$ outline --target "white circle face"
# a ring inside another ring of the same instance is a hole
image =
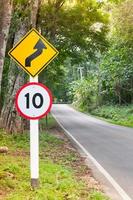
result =
[[[24,117],[28,119],[37,119],[41,118],[49,112],[52,104],[52,99],[51,94],[47,87],[39,83],[27,83],[29,84],[25,84],[22,88],[21,87],[17,94],[16,99],[16,106],[19,113]]]

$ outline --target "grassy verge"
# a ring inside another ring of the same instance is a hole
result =
[[[27,133],[23,135],[15,134],[17,135],[8,135],[2,130],[0,130],[0,146],[6,146],[10,149],[7,154],[0,154],[0,199],[3,200],[108,200],[100,191],[99,185],[93,178],[90,170],[84,164],[84,160],[79,155],[76,151],[71,145],[68,139],[56,128],[56,124],[53,118],[50,116],[48,121],[48,125],[47,129],[41,130],[40,139],[40,186],[37,190],[33,190],[30,186],[29,153],[29,134]],[[42,127],[45,126],[45,122],[43,119],[41,122]]]
[[[107,120],[108,121],[115,124],[131,127],[133,127],[133,105],[129,105],[131,106],[103,106],[93,110],[92,112],[91,110],[91,114],[95,115],[96,116],[100,117]]]

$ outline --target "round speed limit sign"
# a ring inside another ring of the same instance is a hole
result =
[[[17,93],[15,103],[16,103],[16,107],[21,116],[22,116],[27,119],[31,119],[34,120],[39,119],[46,115],[50,111],[52,104],[52,97],[51,93],[47,87],[40,83],[32,82],[30,82],[21,87]]]

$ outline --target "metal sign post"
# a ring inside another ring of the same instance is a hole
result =
[[[39,186],[39,122],[38,120],[49,113],[50,110],[52,105],[52,96],[50,90],[44,85],[40,83],[38,83],[38,76],[35,77],[37,78],[34,78],[30,77],[30,82],[22,86],[17,92],[15,101],[17,110],[18,110],[19,114],[25,118],[30,120],[30,157],[31,185],[34,189],[35,188]]]
[[[23,117],[30,120],[30,159],[31,181],[31,185],[34,189],[39,186],[39,119],[40,119],[49,113],[52,105],[52,97],[51,93],[48,88],[44,85],[38,82],[38,74],[57,56],[59,52],[35,29],[33,28],[9,51],[9,55],[24,71],[30,75],[30,83],[24,85],[17,91],[15,102],[18,113]]]
[[[39,187],[39,120],[30,120],[30,165],[31,181],[31,186],[34,188]],[[37,82],[38,84],[38,76],[37,76],[34,78],[30,76],[30,82]]]

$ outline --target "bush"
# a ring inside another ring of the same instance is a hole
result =
[[[96,104],[97,90],[97,82],[96,78],[92,78],[94,77],[90,78],[86,80],[74,81],[71,85],[70,94],[72,97],[73,101],[73,105],[83,111],[89,111],[94,108]]]

